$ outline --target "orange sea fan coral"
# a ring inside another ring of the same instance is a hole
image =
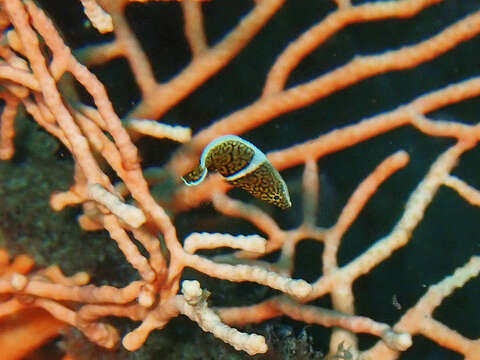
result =
[[[46,310],[36,307],[34,299],[28,295],[16,294],[7,294],[3,292],[0,304],[0,338],[1,358],[7,360],[15,360],[20,359],[60,334],[61,330],[65,328],[67,324],[49,314]],[[63,276],[58,268],[54,266],[44,270],[32,271],[34,267],[34,261],[30,256],[20,255],[9,261],[8,252],[4,249],[0,249],[0,279],[12,283],[18,282],[15,286],[22,287],[21,283],[24,279],[23,275],[30,277],[44,278],[44,280],[52,283],[56,280],[60,283],[72,282],[72,280]],[[86,279],[86,274],[78,274],[73,281],[78,281],[82,278]]]
[[[456,59],[443,67],[462,76],[445,76],[446,69],[406,74],[450,55],[480,34],[480,15],[478,1],[432,0],[354,1],[311,1],[257,0],[237,14],[231,30],[214,44],[203,17],[221,2],[202,3],[192,0],[173,3],[121,0],[86,0],[77,2],[82,31],[108,33],[78,51],[69,47],[78,30],[69,27],[63,37],[42,7],[32,0],[0,0],[0,97],[3,102],[0,131],[0,159],[15,157],[16,126],[23,108],[32,120],[62,144],[62,153],[72,153],[73,183],[51,196],[50,205],[57,212],[69,206],[80,208],[79,225],[84,231],[97,231],[117,245],[122,261],[134,274],[113,285],[102,278],[93,286],[85,273],[66,278],[56,266],[32,272],[33,261],[25,256],[3,261],[5,271],[0,279],[1,311],[24,331],[25,313],[40,320],[25,323],[33,328],[55,318],[78,329],[91,342],[112,350],[121,345],[130,352],[143,348],[152,331],[164,329],[173,318],[183,315],[233,348],[252,355],[268,352],[268,338],[257,328],[235,329],[283,315],[301,322],[333,329],[321,342],[333,359],[338,352],[364,359],[408,359],[419,335],[430,340],[435,348],[458,353],[469,360],[477,360],[480,350],[477,330],[473,340],[436,313],[445,298],[479,275],[480,261],[473,235],[459,235],[468,226],[450,212],[450,203],[434,218],[435,203],[444,190],[463,206],[479,206],[478,176],[457,172],[476,151],[480,137],[478,119],[460,122],[461,116],[438,117],[434,112],[471,102],[480,95],[480,79],[471,53],[463,68]],[[179,178],[194,168],[207,144],[225,134],[258,137],[271,165],[280,171],[296,167],[303,171],[281,173],[294,200],[292,209],[276,210],[225,194],[231,188],[217,176],[211,174],[199,186],[186,188]],[[182,69],[164,66],[174,49],[163,45],[167,6],[183,15],[182,45],[191,52]],[[253,300],[248,296],[223,302],[228,295],[205,288],[206,278],[223,279],[228,283],[249,282],[264,293]],[[394,39],[401,31],[377,38],[377,31],[369,31],[365,45],[345,28],[353,24],[382,22],[383,28],[405,21],[410,25],[397,28],[411,36]],[[196,91],[211,85],[207,81],[219,72],[224,87],[207,93],[187,116],[174,107]],[[327,194],[337,199],[319,209],[321,193],[319,167],[324,177],[340,172]],[[202,206],[212,225],[206,230],[193,221],[181,219],[180,213]],[[132,97],[126,78],[103,76],[119,58],[139,93]],[[399,86],[373,80],[396,72],[408,79]],[[450,238],[430,239],[444,222],[457,229]],[[139,34],[144,25],[151,31],[142,35],[164,51],[159,60]],[[67,78],[77,85],[82,96],[69,96],[60,85]],[[183,143],[175,152],[163,151],[161,137]],[[222,78],[235,63],[241,63],[241,75],[234,80]],[[238,53],[251,45],[255,54],[246,66]],[[436,12],[443,3],[445,14],[463,8],[443,24]],[[431,153],[413,143],[414,136],[435,144]],[[431,276],[430,261],[439,249],[439,272]],[[273,18],[294,10],[304,15],[286,21]],[[221,227],[221,221],[239,218],[243,227]],[[132,321],[125,328],[104,318],[127,318]],[[254,38],[268,22],[267,33],[260,47]],[[354,44],[350,49],[330,47],[343,38]],[[57,7],[62,17],[67,5],[44,0],[43,5]],[[377,343],[361,344],[357,333],[367,334]],[[106,253],[100,248],[97,262],[107,268]],[[146,21],[154,10],[159,10],[161,21]],[[466,248],[466,253],[452,259],[451,250]],[[306,242],[314,243],[315,252],[301,250]],[[192,126],[188,128],[162,124],[158,120]],[[416,244],[429,249],[423,253],[410,250]],[[225,100],[228,87],[232,87],[232,104]],[[154,137],[151,148],[141,136]],[[280,118],[298,109],[284,124]],[[304,72],[302,66],[310,61],[316,64]],[[239,6],[237,2],[222,2],[227,7]],[[364,279],[377,276],[375,282],[365,284]],[[429,220],[436,225],[422,232]],[[384,305],[389,317],[376,309]],[[415,271],[414,281],[403,276]],[[478,158],[467,169],[478,168]],[[405,129],[409,136],[394,136]],[[212,25],[224,25],[217,17]],[[415,287],[414,297],[406,288]],[[38,170],[48,172],[50,164]],[[402,173],[416,173],[406,179]],[[69,241],[67,230],[62,241]]]

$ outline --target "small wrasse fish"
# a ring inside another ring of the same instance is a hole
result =
[[[280,174],[263,153],[253,144],[237,136],[231,135],[225,135],[214,140],[206,146],[202,153],[200,163],[196,168],[182,177],[186,185],[191,186],[196,185],[202,182],[206,176],[208,171],[217,171],[225,178],[227,182],[236,187],[242,188],[255,197],[284,209],[291,207],[291,202],[287,186]]]

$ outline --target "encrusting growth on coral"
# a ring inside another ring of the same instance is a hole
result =
[[[327,358],[396,359],[415,343],[414,336],[421,334],[442,347],[457,352],[469,360],[479,359],[479,339],[469,339],[432,316],[444,299],[480,273],[480,258],[473,255],[466,264],[458,264],[452,274],[428,287],[421,297],[391,325],[360,314],[355,307],[355,282],[388,260],[397,250],[408,245],[442,186],[456,190],[454,194],[473,206],[480,206],[480,191],[452,172],[464,154],[476,147],[480,139],[480,125],[429,118],[429,113],[480,96],[480,78],[474,76],[416,96],[397,107],[265,154],[240,136],[286,113],[300,109],[376,75],[418,67],[446,53],[480,33],[480,12],[473,12],[427,38],[379,54],[357,56],[339,66],[305,82],[285,87],[292,73],[302,61],[349,24],[415,16],[443,0],[399,0],[353,4],[348,0],[333,0],[334,10],[295,38],[294,36],[269,70],[261,95],[250,104],[215,121],[192,135],[190,127],[167,125],[156,121],[227,65],[285,4],[285,0],[259,0],[229,33],[210,46],[203,22],[201,1],[182,0],[185,37],[192,55],[191,61],[169,81],[159,82],[154,75],[153,66],[129,24],[125,12],[130,0],[80,0],[90,24],[101,33],[114,33],[109,42],[89,46],[73,54],[48,15],[32,0],[0,0],[0,75],[2,107],[0,127],[0,160],[11,160],[15,154],[15,125],[22,110],[72,154],[74,165],[73,183],[69,190],[52,194],[49,203],[56,212],[71,206],[82,206],[78,224],[85,231],[104,230],[139,276],[123,287],[89,284],[89,275],[83,272],[67,278],[56,266],[33,270],[33,260],[23,255],[10,262],[6,250],[0,251],[0,341],[20,337],[28,339],[3,357],[16,360],[58,334],[67,324],[77,329],[92,343],[112,350],[120,346],[132,352],[143,347],[151,331],[163,329],[172,318],[183,315],[237,350],[253,355],[268,352],[266,337],[236,328],[282,316],[309,324],[332,328]],[[451,139],[417,182],[391,230],[342,264],[338,253],[348,231],[383,184],[408,165],[411,155],[401,149],[366,170],[330,227],[317,225],[320,192],[318,160],[407,125],[425,137]],[[120,57],[126,58],[142,97],[123,119],[119,117],[104,85],[90,68]],[[198,281],[183,278],[186,267],[207,276],[232,282],[250,282],[272,289],[259,302],[241,306],[209,306],[209,293]],[[241,234],[189,230],[183,235],[173,221],[177,212],[191,210],[209,201],[220,215],[243,220],[256,228],[260,234]],[[297,166],[303,168],[301,208],[303,217],[296,228],[284,229],[268,207],[274,204],[286,211],[298,212],[300,205],[292,210],[287,184],[278,172]],[[182,144],[161,169],[143,167],[137,146],[142,137],[173,140]],[[298,245],[305,240],[323,244],[322,252],[313,255],[323,272],[310,282],[294,278]],[[87,105],[62,90],[66,75],[92,98]],[[268,202],[262,205],[234,199],[226,194],[235,185]],[[125,317],[137,324],[123,334],[108,318]],[[359,350],[358,333],[369,334],[379,340],[370,348]],[[167,177],[173,182],[169,200],[154,195],[154,188],[165,186]],[[1,329],[2,322],[18,312],[17,331],[10,333]],[[331,310],[312,303],[325,295],[331,296]],[[220,172],[204,179],[207,169]],[[186,183],[199,185],[189,188],[180,182],[183,175]],[[220,253],[222,247],[233,251]]]

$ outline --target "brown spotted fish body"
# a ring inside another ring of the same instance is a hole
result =
[[[231,135],[227,135],[218,138],[211,142],[203,151],[199,166],[181,178],[189,186],[200,184],[206,176],[208,171],[218,171],[231,185],[244,189],[254,196],[277,206],[283,209],[289,208],[291,204],[287,186],[279,173],[262,152],[253,144],[237,136]]]

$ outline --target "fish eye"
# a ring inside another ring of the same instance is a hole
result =
[[[278,195],[274,195],[273,199],[278,201],[279,199],[280,201],[280,197]]]

